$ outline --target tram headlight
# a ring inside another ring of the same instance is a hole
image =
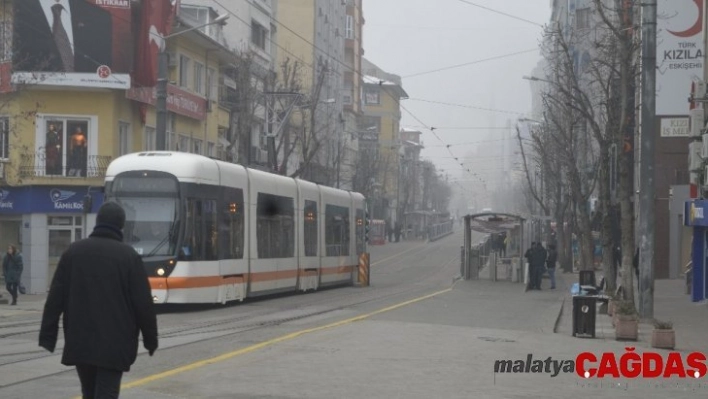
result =
[[[161,267],[157,269],[156,272],[158,276],[164,276],[165,274],[165,269]]]

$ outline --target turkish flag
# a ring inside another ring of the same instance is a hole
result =
[[[136,87],[153,87],[157,85],[158,62],[158,54],[164,44],[164,37],[170,33],[175,16],[179,6],[179,0],[144,0],[140,16],[140,30],[137,38],[138,42],[136,47],[137,51],[133,80]]]

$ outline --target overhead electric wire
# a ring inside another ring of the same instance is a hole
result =
[[[525,115],[524,113],[513,111],[493,109],[475,106],[462,104],[450,103],[438,101],[422,99],[414,98],[408,98],[408,100],[413,101],[417,101],[450,106],[452,106],[480,110],[494,112],[511,114],[518,115]]]
[[[519,17],[510,14],[497,10],[484,6],[477,4],[471,2],[466,0],[457,0],[466,4],[487,10],[488,11],[495,13],[514,19],[532,24],[541,27],[545,26],[536,22]]]
[[[525,50],[493,57],[474,61],[436,69],[417,73],[404,76],[401,78],[409,78],[429,74],[442,71],[448,70],[481,63],[489,61],[507,58],[509,57],[536,51],[539,51],[538,47],[533,49]]]

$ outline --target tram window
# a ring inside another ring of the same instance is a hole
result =
[[[209,199],[203,201],[203,222],[204,240],[205,244],[204,249],[204,260],[218,260],[218,246],[217,216],[218,212],[216,202],[217,201]]]
[[[317,256],[317,241],[318,237],[317,222],[318,218],[317,211],[317,203],[314,201],[305,200],[304,217],[304,246],[305,256]]]
[[[285,197],[261,193],[259,192],[257,202],[257,244],[258,258],[262,259],[275,258],[285,258],[294,256],[294,232],[294,199],[289,197]]]
[[[202,260],[204,255],[202,239],[203,237],[201,226],[202,228],[202,203],[200,199],[188,198],[185,203],[185,229],[184,242],[182,252],[183,256],[190,260]]]
[[[244,255],[244,219],[243,190],[232,188],[225,188],[223,194],[223,207],[222,216],[220,220],[220,230],[219,235],[220,243],[221,259],[242,259]]]
[[[349,256],[349,208],[332,205],[327,205],[325,211],[325,226],[326,248],[326,256]]]
[[[364,227],[365,229],[364,211],[361,209],[356,209],[356,253],[360,254],[364,252]]]

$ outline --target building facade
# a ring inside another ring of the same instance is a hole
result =
[[[400,101],[409,97],[403,88],[399,76],[385,72],[374,64],[363,58],[363,102],[364,110],[362,120],[362,130],[368,133],[375,132],[368,137],[369,143],[360,142],[360,148],[368,146],[376,146],[376,169],[373,176],[377,190],[372,199],[377,202],[375,208],[380,211],[379,216],[383,219],[389,219],[394,223],[402,219],[401,214],[399,182],[402,160],[404,154],[400,138],[400,128],[401,114]]]
[[[30,293],[46,292],[61,254],[71,242],[88,236],[95,222],[95,213],[103,201],[102,186],[106,169],[112,159],[131,152],[157,149],[155,91],[157,51],[147,22],[163,22],[157,28],[162,34],[177,33],[194,25],[177,15],[162,15],[146,8],[138,9],[130,2],[124,8],[85,5],[102,17],[73,32],[70,51],[41,47],[55,42],[37,34],[39,26],[50,32],[45,14],[36,12],[42,2],[5,0],[3,10],[14,10],[2,16],[3,26],[12,26],[12,41],[3,44],[11,47],[14,57],[4,60],[1,81],[13,83],[3,86],[0,96],[3,152],[0,186],[0,244],[18,243],[25,258],[24,284]],[[220,72],[233,61],[235,55],[224,44],[217,26],[207,32],[192,30],[166,40],[166,50],[169,55],[166,148],[220,158],[225,148],[219,134],[229,127],[229,111],[220,107],[219,90]],[[153,86],[140,85],[152,79]]]
[[[345,123],[343,99],[344,89],[344,74],[347,69],[345,61],[345,35],[347,8],[347,1],[311,0],[296,1],[277,1],[277,9],[278,21],[281,26],[278,33],[278,54],[276,64],[280,80],[287,73],[295,73],[299,91],[304,97],[303,103],[298,105],[301,119],[295,123],[300,126],[305,125],[308,137],[300,141],[309,143],[298,146],[291,156],[294,169],[303,168],[304,170],[300,177],[325,185],[336,186],[337,178],[337,163],[342,153],[341,148],[345,138]],[[282,67],[287,63],[290,68],[285,72]],[[339,170],[341,183],[341,166]]]

